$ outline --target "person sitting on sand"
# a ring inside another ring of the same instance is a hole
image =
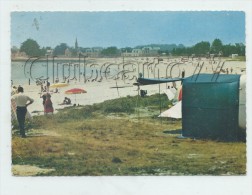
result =
[[[56,87],[54,93],[59,93],[58,87],[57,89]]]
[[[63,102],[63,103],[67,105],[71,104],[71,99],[66,97],[65,98]]]
[[[51,100],[51,96],[48,92],[46,95],[46,98],[44,106],[44,113],[45,115],[49,114],[53,114],[54,110],[53,105]]]
[[[66,97],[65,97],[63,101],[64,102],[58,105],[70,105],[71,103],[71,99]]]

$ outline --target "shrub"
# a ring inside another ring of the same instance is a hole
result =
[[[111,101],[110,100],[103,103],[102,108],[103,112],[108,113],[116,113],[120,112],[129,113],[135,112],[134,111],[135,106],[133,102],[128,100],[125,98],[121,98]]]
[[[76,107],[69,108],[65,110],[61,111],[57,114],[56,113],[55,117],[59,122],[63,122],[69,120],[78,120],[91,117],[93,112],[96,111],[95,107],[90,105],[86,105],[88,106],[80,107],[76,108]]]

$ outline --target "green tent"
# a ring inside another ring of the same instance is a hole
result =
[[[186,137],[204,138],[209,139],[232,140],[237,140],[239,136],[238,120],[239,110],[239,89],[240,75],[216,74],[200,74],[198,75],[194,75],[183,80],[183,85],[182,92],[183,90],[182,103],[182,135]]]

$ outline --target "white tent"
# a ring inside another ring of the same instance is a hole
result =
[[[165,90],[164,91],[164,92],[167,96],[169,100],[170,100],[174,99],[176,91],[175,90],[175,94],[171,89],[167,89]]]
[[[164,117],[175,118],[179,119],[182,118],[182,104],[180,100],[177,104],[165,111],[158,116],[159,117]]]

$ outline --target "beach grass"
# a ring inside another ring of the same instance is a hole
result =
[[[33,175],[58,176],[85,176],[89,175],[93,176],[126,175],[190,175],[246,175],[246,142],[225,142],[210,140],[201,140],[186,138],[178,138],[181,134],[181,120],[163,119],[157,118],[160,111],[160,98],[161,100],[161,109],[165,111],[170,103],[165,96],[154,95],[149,97],[142,98],[135,96],[106,101],[102,103],[89,106],[65,108],[53,116],[36,116],[28,125],[28,138],[24,139],[17,136],[15,125],[14,127],[12,141],[12,161],[13,165],[30,165],[55,170],[53,171],[44,173],[38,172]]]

